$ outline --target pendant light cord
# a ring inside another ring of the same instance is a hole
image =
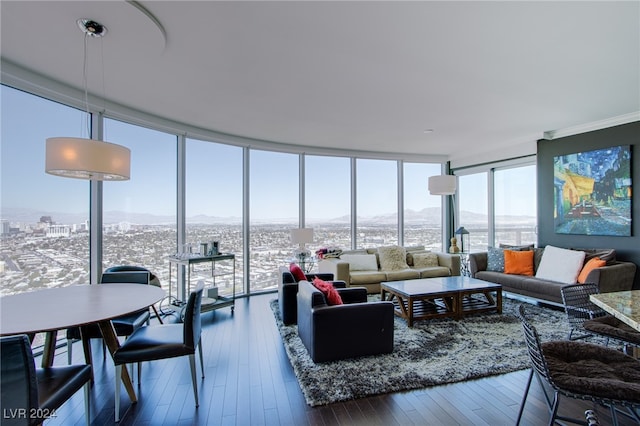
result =
[[[88,82],[87,78],[88,72],[88,62],[87,58],[88,52],[88,42],[87,42],[89,35],[88,33],[85,33],[83,51],[83,81],[85,110],[86,114],[85,118],[86,124],[87,138],[91,140],[91,134],[90,119],[91,115],[89,110],[88,93]]]

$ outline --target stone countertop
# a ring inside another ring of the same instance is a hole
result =
[[[632,290],[630,291],[623,291],[590,295],[590,300],[595,304],[607,312],[639,331],[640,331],[640,290]]]

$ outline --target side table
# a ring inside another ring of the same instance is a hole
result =
[[[460,275],[462,276],[471,277],[470,265],[469,264],[469,252],[459,252],[460,258]]]
[[[303,259],[297,258],[290,258],[285,260],[290,263],[294,263],[298,264],[305,274],[306,273],[311,273],[316,264],[316,258],[315,256],[311,256]]]

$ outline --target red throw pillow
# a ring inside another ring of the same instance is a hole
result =
[[[339,293],[332,284],[322,280],[317,277],[313,279],[313,285],[319,290],[323,293],[327,301],[328,305],[339,305],[344,304]]]
[[[577,279],[578,283],[585,284],[587,277],[592,270],[606,265],[606,261],[599,258],[600,257],[596,257],[589,260],[584,266]]]
[[[306,276],[302,270],[297,264],[293,263],[291,263],[289,268],[291,273],[297,282],[308,279],[306,277]]]

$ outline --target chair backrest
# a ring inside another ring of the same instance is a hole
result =
[[[160,281],[156,275],[146,268],[140,266],[132,265],[119,265],[110,267],[105,270],[105,272],[133,272],[137,271],[142,272],[149,272],[149,280],[148,284],[156,286],[161,287]]]
[[[281,276],[282,283],[285,284],[297,283],[293,275],[290,271],[288,267],[282,266],[279,267],[279,272]]]
[[[31,410],[38,408],[38,388],[34,360],[29,340],[26,335],[4,337],[0,338],[1,376],[0,386],[1,390],[1,404],[3,411],[3,419],[2,424],[27,424]],[[9,410],[25,409],[27,413],[15,412]]]
[[[606,312],[591,302],[589,298],[590,295],[599,293],[599,289],[597,285],[592,283],[586,283],[582,284],[568,285],[561,288],[561,292],[564,308],[569,322],[572,327],[579,327],[587,320],[606,315]]]
[[[134,271],[112,272],[105,271],[102,275],[101,284],[124,283],[149,284],[150,278],[150,273],[147,271]]]
[[[547,363],[542,351],[539,335],[534,327],[526,318],[524,306],[522,303],[518,308],[517,314],[522,324],[524,337],[532,367],[540,376],[541,378],[546,379],[549,383],[553,385],[550,376]]]
[[[196,346],[200,339],[201,331],[201,309],[202,295],[204,287],[204,281],[198,281],[196,288],[191,292],[185,310],[183,335],[183,339],[185,346],[195,349]]]

